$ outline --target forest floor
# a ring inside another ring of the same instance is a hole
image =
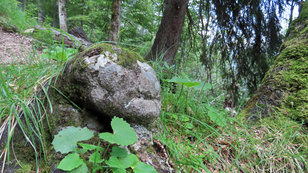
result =
[[[0,26],[0,64],[9,64],[13,62],[15,63],[19,63],[23,62],[25,56],[29,55],[29,53],[33,54],[33,39],[29,37],[16,33],[12,33],[4,31]]]
[[[226,116],[226,113],[208,105],[200,103],[198,115],[195,113],[187,114],[187,104],[194,105],[197,97],[199,95],[199,91],[187,93],[187,97],[181,96],[182,92],[172,93],[165,89],[162,93],[162,106],[161,121],[162,127],[161,132],[154,137],[165,146],[170,158],[170,161],[176,170],[184,172],[285,172],[307,172],[307,142],[308,140],[306,130],[299,124],[282,117],[276,117],[272,119],[262,119],[260,123],[252,124],[243,123],[234,117]],[[59,61],[49,60],[39,56],[41,52],[35,49],[36,41],[35,39],[16,33],[10,33],[3,31],[0,26],[0,72],[0,108],[6,108],[0,111],[0,117],[5,117],[9,111],[18,106],[28,104],[29,98],[33,98],[36,86],[41,84],[42,80],[59,73],[64,65]],[[219,116],[226,125],[217,125],[205,115],[212,115]],[[0,159],[0,169],[2,167]]]

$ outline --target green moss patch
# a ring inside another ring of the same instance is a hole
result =
[[[145,62],[145,60],[137,53],[128,49],[113,45],[104,43],[100,43],[95,45],[94,45],[89,48],[86,50],[76,55],[69,63],[69,65],[72,64],[72,70],[82,71],[88,67],[88,64],[84,61],[84,57],[91,57],[93,56],[102,54],[107,51],[111,53],[112,54],[117,54],[117,56],[118,60],[114,62],[124,67],[128,68],[132,67],[133,64],[136,64],[137,60],[141,62]]]
[[[124,67],[129,67],[136,63],[138,59],[138,61],[144,62],[143,58],[137,53],[132,51],[128,49],[113,45],[104,43],[99,43],[101,44],[97,44],[89,48],[85,51],[82,53],[82,57],[88,56],[90,57],[96,55],[98,55],[107,51],[108,51],[112,54],[116,54],[118,55],[118,59],[116,63]]]
[[[287,53],[282,54],[282,55],[290,58],[284,58],[283,62],[289,65],[288,70],[281,73],[282,78],[283,76],[283,81],[287,87],[286,86],[287,93],[281,110],[283,114],[291,118],[299,121],[303,121],[308,124],[308,65],[308,44],[303,45],[299,45],[293,48],[287,49],[286,50]]]

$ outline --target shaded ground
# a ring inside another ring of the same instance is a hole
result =
[[[29,53],[33,54],[32,43],[32,39],[28,37],[21,35],[17,33],[10,33],[3,31],[1,27],[0,28],[0,64],[9,64],[13,62],[18,63],[22,62],[24,58],[24,57],[29,55]]]

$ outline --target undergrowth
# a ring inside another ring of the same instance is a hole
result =
[[[158,77],[162,83],[162,108],[160,126],[160,130],[155,137],[164,145],[169,155],[169,164],[175,168],[176,172],[307,172],[308,146],[307,127],[294,121],[275,113],[271,118],[265,118],[255,123],[241,122],[221,108],[215,99],[209,99],[212,91],[215,87],[202,81],[193,79],[184,74],[178,75],[172,73],[174,67],[160,61],[151,64],[156,70]],[[45,154],[45,128],[39,118],[34,116],[32,109],[28,107],[30,101],[35,101],[42,108],[39,117],[46,116],[46,105],[53,107],[47,103],[41,103],[37,91],[45,92],[48,88],[44,87],[44,83],[50,82],[51,78],[59,74],[69,56],[76,51],[59,46],[44,50],[43,57],[36,54],[29,55],[25,62],[20,64],[0,64],[0,119],[1,125],[8,125],[10,130],[15,122],[22,128],[24,134],[32,145],[36,158],[36,169],[39,169],[38,159],[48,159],[44,156],[39,153]],[[23,124],[19,119],[20,111],[32,121],[28,124]],[[11,159],[2,154],[1,159],[5,161]],[[35,137],[39,137],[39,143],[32,142]],[[10,147],[8,145],[6,149],[9,154]],[[12,134],[9,133],[8,143]],[[1,137],[4,130],[0,131]]]
[[[204,86],[202,90],[191,87],[183,86],[183,80],[181,84],[178,80],[160,78],[163,82],[162,95],[161,132],[155,137],[164,144],[169,154],[171,162],[177,172],[306,172],[308,155],[307,144],[308,144],[307,127],[301,124],[280,115],[273,113],[272,117],[262,119],[258,122],[251,123],[238,120],[236,117],[232,117],[229,112],[224,111],[222,107],[214,106],[219,104],[215,103],[215,100],[209,100],[207,96],[211,94],[209,88]],[[163,73],[168,70],[160,69],[165,65],[158,65],[155,61],[153,67],[161,67],[156,71]],[[195,80],[186,78],[186,83],[188,79],[192,85]],[[159,77],[164,77],[166,74],[158,74]],[[169,82],[175,82],[177,86],[174,89],[174,83]],[[183,79],[183,75],[176,79]]]
[[[4,30],[12,32],[21,32],[28,28],[32,26],[35,26],[37,23],[34,19],[26,17],[26,13],[20,9],[19,5],[18,7],[19,2],[14,0],[0,0],[0,26],[2,26]]]
[[[48,93],[48,87],[51,83],[54,77],[56,78],[60,73],[65,63],[69,58],[72,52],[71,48],[67,50],[63,47],[60,51],[58,47],[54,47],[44,51],[44,56],[39,55],[35,50],[33,54],[25,55],[21,63],[6,64],[0,63],[0,120],[1,124],[0,137],[1,145],[3,144],[3,140],[5,140],[6,145],[0,147],[4,149],[0,156],[1,170],[2,172],[7,162],[9,165],[9,160],[15,159],[12,154],[12,149],[9,144],[13,136],[14,129],[19,129],[27,141],[32,146],[33,151],[27,151],[35,156],[35,166],[38,171],[40,159],[47,161],[46,150],[46,134],[48,128],[42,118],[48,120],[47,109],[52,110],[52,106],[49,100]],[[42,99],[43,95],[46,99]]]

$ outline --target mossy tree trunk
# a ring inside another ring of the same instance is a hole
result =
[[[286,40],[281,47],[281,52],[267,73],[255,95],[251,97],[239,116],[254,120],[275,114],[282,116],[286,116],[297,121],[303,121],[306,125],[308,121],[308,46],[308,0],[303,5],[299,17],[293,21],[289,28]]]

